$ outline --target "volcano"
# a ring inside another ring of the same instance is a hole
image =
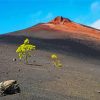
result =
[[[32,26],[31,30],[35,28],[39,29],[42,30],[40,29],[51,31],[57,31],[59,32],[55,35],[57,35],[56,37],[63,38],[69,38],[67,37],[74,38],[84,40],[94,41],[95,40],[99,42],[100,38],[100,30],[96,29],[95,29],[91,27],[76,23],[67,18],[64,18],[60,16],[57,17],[53,20],[47,23],[43,24],[41,24],[33,28]],[[56,34],[52,34],[54,35]],[[46,34],[45,35],[46,37]]]
[[[100,100],[100,95],[96,92],[100,90],[100,77],[99,79],[100,73],[100,30],[81,24],[75,22],[67,18],[61,17],[63,16],[59,16],[46,23],[40,23],[34,26],[21,30],[1,35],[0,36],[0,81],[12,79],[17,80],[20,85],[21,89],[21,93],[19,94],[12,95],[1,97],[0,96],[0,100],[54,100]],[[16,52],[15,52],[18,46],[23,43],[23,41],[27,38],[29,38],[31,44],[35,44],[37,48],[35,52],[32,52],[32,56],[29,60],[30,64],[28,65],[24,64],[24,63],[23,59],[22,61],[18,60]],[[63,65],[64,66],[60,69],[55,68],[50,57],[51,53],[57,54]],[[13,59],[17,59],[14,62]]]
[[[89,47],[93,47],[93,49],[98,49],[99,51],[100,47],[100,30],[90,27],[85,25],[79,24],[70,20],[70,19],[62,17],[63,16],[59,16],[47,23],[41,23],[36,25],[23,30],[18,31],[10,33],[5,35],[1,35],[1,37],[7,38],[9,38],[4,40],[8,42],[14,43],[14,41],[11,41],[12,39],[9,40],[10,37],[15,37],[17,38],[18,36],[23,37],[36,38],[45,40],[49,39],[50,41],[50,38],[52,43],[54,39],[54,41],[57,40],[63,40],[65,45],[63,46],[67,47],[68,46],[71,50],[75,49],[73,50],[77,49],[75,47],[74,49],[72,44],[76,43],[74,44],[81,45],[79,46],[76,47],[81,47],[82,44],[83,45]],[[69,45],[69,41],[73,42]],[[20,41],[18,37],[18,39],[18,44]],[[77,51],[79,48],[76,50]],[[1,40],[2,42],[2,39]]]

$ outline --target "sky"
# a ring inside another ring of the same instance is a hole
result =
[[[100,0],[0,0],[0,34],[2,34],[19,30],[27,28],[39,23],[47,22],[58,16],[62,16],[66,18],[68,18],[73,21],[79,23],[94,27],[100,29]]]

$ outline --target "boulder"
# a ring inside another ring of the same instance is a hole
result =
[[[19,85],[16,80],[6,80],[8,81],[4,81],[0,83],[0,89],[1,95],[11,94],[18,93],[20,92],[20,88]]]

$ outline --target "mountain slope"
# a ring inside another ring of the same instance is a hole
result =
[[[0,35],[0,82],[4,80],[13,79],[17,80],[20,85],[21,89],[21,93],[19,94],[10,95],[2,97],[0,97],[0,100],[54,100],[99,100],[100,96],[100,94],[96,91],[100,91],[100,77],[99,79],[100,73],[100,43],[99,39],[100,35],[99,36],[100,31],[89,27],[72,22],[71,20],[60,17],[58,17],[54,19],[54,20],[47,23],[42,23],[26,29],[10,33],[4,35]],[[16,50],[19,45],[23,43],[24,38],[29,38],[30,42],[31,43],[36,45],[37,49],[36,51],[32,52],[32,56],[29,60],[29,65],[24,64],[24,61],[19,61],[17,57]],[[54,66],[50,57],[51,53],[56,53],[61,61],[63,65],[63,67],[59,69]],[[16,58],[16,61],[13,61],[13,58]]]
[[[58,51],[63,49],[63,51],[73,52],[77,53],[79,52],[86,55],[88,54],[91,55],[95,55],[95,54],[99,56],[100,46],[100,31],[96,29],[91,28],[87,26],[81,25],[71,21],[71,20],[61,17],[56,17],[55,19],[47,23],[45,23],[39,24],[29,28],[23,30],[10,33],[5,35],[0,35],[1,39],[0,41],[3,42],[14,44],[15,43],[21,43],[21,41],[27,37],[33,42],[37,44],[39,48],[40,47],[45,47],[45,45],[47,42],[49,46],[47,48],[51,49],[53,45],[53,49],[54,48],[58,47],[59,49]],[[59,47],[60,45],[60,49]]]
[[[41,24],[39,24],[35,26],[31,27],[19,32],[19,33],[22,32],[21,34],[23,33],[25,34],[23,35],[28,34],[28,36],[34,36],[42,38],[51,39],[70,39],[68,38],[81,41],[86,41],[87,43],[88,45],[88,43],[93,44],[98,44],[99,46],[100,42],[100,30],[95,29],[87,26],[76,23],[71,21],[71,20],[61,17],[57,16],[59,17],[57,17],[53,20],[47,23]]]

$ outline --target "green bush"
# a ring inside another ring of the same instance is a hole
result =
[[[26,64],[28,64],[28,58],[31,57],[31,51],[35,50],[36,48],[36,46],[31,44],[29,44],[29,39],[27,37],[24,41],[24,43],[17,48],[16,53],[18,53],[19,60],[20,59],[24,58],[23,59],[25,60]]]

